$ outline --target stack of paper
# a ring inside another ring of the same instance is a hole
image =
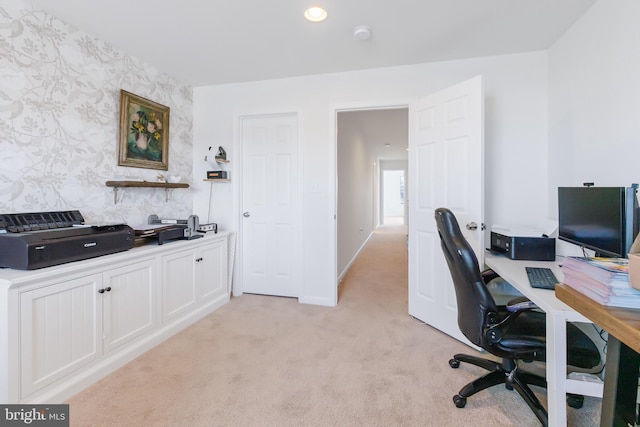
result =
[[[630,287],[628,259],[622,258],[612,258],[592,257],[588,258],[578,257],[566,257],[562,266],[562,270],[564,277],[564,283],[603,305],[628,308],[640,308],[640,291]]]

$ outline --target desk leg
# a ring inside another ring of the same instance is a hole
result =
[[[608,336],[604,388],[601,417],[601,426],[621,426],[634,425],[636,416],[636,398],[638,387],[638,376],[640,365],[640,355],[610,334]]]
[[[546,360],[547,399],[548,403],[549,426],[559,427],[567,425],[566,392],[566,367],[567,363],[566,332],[566,320],[562,312],[546,313],[547,352]]]

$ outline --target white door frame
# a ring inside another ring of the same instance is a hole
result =
[[[333,202],[332,210],[334,219],[333,224],[333,232],[331,236],[333,240],[332,245],[333,253],[332,258],[332,276],[336,283],[332,288],[331,298],[336,306],[338,302],[338,291],[339,281],[337,269],[337,261],[338,251],[337,244],[338,240],[337,231],[338,188],[338,164],[337,153],[338,135],[337,131],[338,117],[338,113],[342,112],[376,110],[385,110],[407,108],[410,115],[412,101],[408,99],[393,99],[385,102],[377,103],[373,103],[367,102],[335,105],[330,108],[330,128],[333,133],[333,143],[331,146],[332,152],[330,157],[332,162],[332,171],[333,185],[329,187],[334,189],[333,198],[330,198]]]
[[[294,115],[298,121],[297,132],[297,146],[298,154],[297,158],[298,168],[298,196],[299,204],[297,208],[296,217],[299,225],[298,242],[298,247],[303,248],[302,244],[303,240],[302,236],[303,232],[302,212],[303,199],[302,194],[303,163],[302,161],[303,157],[301,139],[300,112],[295,109],[284,111],[277,111],[265,113],[251,113],[239,114],[234,117],[233,154],[233,159],[242,159],[243,151],[241,136],[242,121],[245,119],[274,117],[288,115]],[[234,221],[233,220],[234,228],[239,231],[236,240],[236,261],[234,264],[234,274],[236,279],[233,282],[233,296],[239,296],[244,293],[243,282],[243,250],[242,243],[244,234],[242,216],[243,184],[242,180],[243,172],[243,166],[242,161],[237,161],[232,167],[231,180],[236,196],[233,203]],[[299,294],[298,299],[299,301],[303,295]],[[298,275],[299,281],[301,277],[299,270]]]

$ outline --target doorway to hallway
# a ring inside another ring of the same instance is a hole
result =
[[[404,106],[372,109],[337,111],[336,123],[337,129],[336,151],[337,155],[337,207],[336,211],[337,279],[339,283],[378,226],[386,225],[384,217],[389,216],[388,222],[399,222],[391,216],[400,216],[400,224],[406,224],[406,179],[392,174],[387,180],[394,187],[385,198],[384,191],[384,171],[400,171],[406,178],[408,166],[408,108]],[[385,199],[392,202],[386,215],[384,203]],[[399,197],[403,203],[398,202]]]

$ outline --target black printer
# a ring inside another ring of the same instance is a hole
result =
[[[126,224],[86,225],[79,210],[51,212],[7,214],[0,214],[0,267],[27,270],[36,269],[91,258],[127,250],[133,247],[135,239],[134,230]]]

